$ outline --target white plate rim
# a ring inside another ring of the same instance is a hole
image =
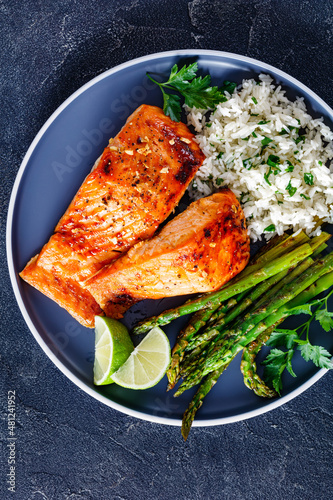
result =
[[[87,385],[63,365],[44,341],[31,319],[22,299],[17,282],[17,277],[14,266],[12,243],[12,227],[15,203],[21,180],[31,156],[42,136],[57,117],[67,106],[83,92],[103,79],[121,70],[143,62],[147,62],[157,58],[165,58],[181,56],[195,56],[200,55],[237,60],[246,63],[259,65],[263,71],[272,72],[287,80],[309,95],[324,108],[333,117],[333,110],[313,91],[295,78],[271,65],[250,57],[228,52],[205,49],[181,49],[177,50],[153,53],[133,59],[118,65],[96,76],[73,93],[56,109],[44,124],[35,137],[27,151],[22,161],[14,182],[7,211],[6,242],[7,261],[11,283],[13,288],[14,294],[24,319],[29,329],[44,352],[60,371],[78,387],[85,392],[102,403],[129,416],[156,423],[174,426],[181,426],[181,420],[153,415],[128,408],[100,394]],[[223,425],[244,420],[258,416],[273,410],[285,404],[304,392],[317,382],[328,370],[320,369],[312,377],[288,394],[260,408],[232,416],[210,419],[194,420],[193,426],[200,427]]]

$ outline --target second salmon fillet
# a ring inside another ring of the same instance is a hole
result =
[[[155,299],[172,296],[213,291],[220,287],[243,269],[249,260],[250,252],[250,245],[243,212],[234,194],[228,189],[224,189],[219,192],[193,202],[187,209],[164,226],[162,230],[150,240],[136,244],[128,253],[110,265],[105,267],[84,284],[108,316],[120,318],[125,310],[137,301],[148,298]]]

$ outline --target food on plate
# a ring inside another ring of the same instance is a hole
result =
[[[311,255],[312,251],[310,247],[303,238],[295,237],[289,242],[281,242],[273,252],[269,252],[270,260],[261,259],[247,266],[241,273],[228,283],[215,292],[209,293],[188,301],[184,304],[173,309],[164,311],[160,315],[149,318],[142,321],[134,328],[133,333],[138,334],[146,333],[155,326],[160,326],[168,324],[176,318],[192,313],[203,310],[204,314],[208,309],[210,314],[226,300],[240,293],[246,292],[250,288],[260,283],[270,277],[285,269],[297,264],[306,257]],[[294,247],[299,242],[304,243],[298,248],[293,248],[288,254],[284,255],[286,248]]]
[[[177,123],[166,117],[161,109],[154,106],[142,105],[130,116],[122,129],[115,138],[111,140],[91,172],[86,178],[67,210],[57,225],[54,233],[38,255],[32,258],[20,275],[26,281],[62,306],[84,326],[93,327],[95,315],[104,314],[88,290],[84,288],[83,283],[105,265],[110,263],[136,243],[152,236],[161,223],[168,217],[183,195],[189,183],[204,160],[204,156],[186,125],[182,123]]]
[[[127,389],[145,389],[154,386],[167,372],[169,391],[180,381],[174,396],[200,385],[183,417],[182,434],[187,439],[193,420],[205,397],[238,353],[242,353],[241,369],[245,385],[259,396],[270,398],[280,395],[284,370],[295,376],[292,363],[295,351],[321,368],[332,368],[331,354],[323,347],[312,343],[309,326],[316,319],[327,333],[333,328],[332,313],[328,311],[328,299],[333,292],[315,299],[333,285],[333,254],[326,251],[329,234],[322,232],[320,224],[333,220],[333,133],[321,118],[311,118],[301,97],[291,102],[268,75],[259,75],[259,81],[245,79],[240,86],[226,80],[220,88],[211,86],[210,76],[197,76],[198,66],[194,63],[180,69],[174,65],[167,81],[161,83],[148,76],[163,92],[163,109],[143,104],[131,115],[118,135],[111,140],[56,227],[49,241],[20,274],[22,278],[62,306],[84,326],[95,326],[94,382],[97,386],[114,382]],[[117,321],[131,305],[143,299],[194,294],[200,295],[136,325],[131,334],[148,334],[135,349],[126,327]],[[193,315],[179,334],[171,353],[168,339],[160,327],[188,313]],[[187,188],[194,202],[183,212],[157,231],[179,202]],[[309,315],[309,319],[293,329],[278,327],[286,317],[302,313]],[[256,355],[265,345],[273,347],[264,361],[264,378],[257,372]],[[250,243],[263,237],[271,240],[249,261]],[[180,95],[184,98],[188,124],[198,133],[195,137],[181,121]],[[287,236],[286,229],[294,229],[294,234]]]
[[[330,353],[321,346],[312,345],[306,325],[316,318],[327,332],[333,327],[332,315],[327,309],[327,301],[333,290],[325,298],[314,300],[317,295],[329,289],[333,284],[333,252],[325,255],[326,242],[331,235],[324,233],[311,239],[304,233],[300,233],[275,239],[253,258],[245,269],[228,284],[221,289],[219,302],[215,300],[218,294],[208,294],[192,302],[192,306],[204,301],[205,307],[198,308],[186,327],[181,331],[173,348],[170,366],[167,372],[170,390],[181,378],[183,379],[174,395],[178,396],[200,383],[199,387],[183,417],[182,430],[183,438],[187,439],[193,420],[205,397],[238,353],[244,352],[241,367],[246,386],[262,397],[275,397],[282,388],[281,375],[286,368],[294,377],[291,361],[296,348],[306,361],[311,360],[320,368],[333,368]],[[261,379],[257,372],[255,361],[256,354],[270,338],[273,347],[285,346],[286,350],[273,349],[265,361],[265,380]],[[278,325],[289,316],[303,313],[310,315],[310,320],[294,330],[277,330]],[[163,319],[163,315],[146,321],[145,325],[149,328],[157,324],[165,324],[172,319],[172,309],[164,314],[164,321],[157,322],[158,318]],[[180,308],[176,308],[174,318],[178,317]],[[254,278],[261,274],[261,279]]]
[[[170,363],[170,344],[168,338],[161,328],[157,327],[150,331],[133,351],[123,365],[113,374],[112,378],[116,384],[129,389],[141,390],[150,388],[156,385],[163,377]]]
[[[216,290],[238,273],[246,266],[250,253],[249,239],[242,210],[237,199],[230,189],[225,188],[211,196],[195,201],[184,211],[165,225],[160,232],[150,239],[136,244],[126,254],[102,269],[90,279],[85,282],[86,287],[107,315],[117,318],[128,308],[137,301],[148,298],[155,299],[171,296],[199,293]]]
[[[216,105],[226,100],[224,93],[225,89],[230,91],[230,82],[225,81],[223,87],[211,86],[211,76],[208,74],[203,77],[197,75],[198,67],[197,63],[193,63],[187,66],[185,65],[179,70],[177,64],[172,67],[169,78],[166,82],[159,82],[154,79],[147,73],[148,78],[156,84],[161,90],[163,97],[163,110],[166,115],[171,117],[175,121],[179,122],[181,117],[182,107],[181,108],[179,93],[183,98],[186,106],[207,109],[212,108]],[[170,94],[170,90],[177,93]],[[233,89],[235,85],[231,83]]]
[[[258,81],[253,79],[245,80],[225,101],[218,104],[210,115],[203,109],[188,108],[188,124],[194,126],[197,133],[196,138],[206,157],[190,188],[191,196],[195,198],[209,194],[224,185],[233,190],[243,207],[252,242],[261,239],[263,235],[268,239],[289,229],[296,231],[301,228],[310,235],[320,234],[319,222],[333,223],[333,164],[328,163],[333,159],[333,133],[321,118],[312,118],[307,111],[303,98],[296,98],[293,102],[287,98],[284,90],[267,75],[261,74]]]
[[[93,372],[95,385],[104,385],[113,383],[112,375],[124,364],[133,350],[134,346],[130,337],[128,330],[124,324],[113,319],[100,316],[95,316],[95,351]]]

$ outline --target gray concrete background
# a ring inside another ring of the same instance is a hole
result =
[[[153,52],[184,48],[201,48],[228,51],[256,58],[280,68],[306,84],[332,106],[333,6],[331,1],[245,0],[195,0],[191,2],[171,0],[59,0],[0,1],[1,182],[0,186],[1,248],[1,356],[0,360],[1,410],[1,498],[91,500],[117,499],[206,500],[326,499],[333,498],[332,373],[328,374],[304,394],[280,408],[257,418],[225,426],[192,429],[188,442],[184,445],[179,429],[137,420],[104,406],[81,391],[56,368],[42,351],[26,326],[14,298],[7,270],[5,248],[5,229],[8,200],[18,168],[28,147],[45,120],[69,95],[99,73],[122,62]],[[16,494],[9,492],[6,483],[8,467],[7,397],[10,390],[16,390]]]

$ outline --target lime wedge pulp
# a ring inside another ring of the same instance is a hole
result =
[[[159,327],[155,327],[150,331],[133,351],[124,363],[112,376],[113,381],[120,386],[131,389],[147,389],[157,384],[163,377],[170,363],[171,356],[170,345],[169,341],[165,333]]]
[[[112,375],[119,367],[125,363],[134,348],[133,344],[129,335],[127,328],[120,322],[111,318],[95,316],[95,346],[94,375],[94,385],[101,385],[109,384],[113,382]]]

